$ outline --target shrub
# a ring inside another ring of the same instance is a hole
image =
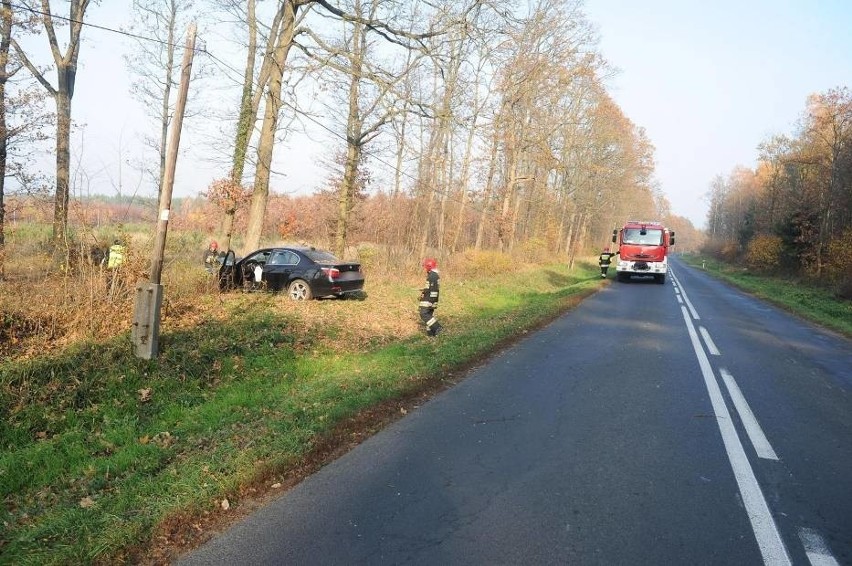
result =
[[[363,242],[356,247],[356,256],[364,269],[371,269],[376,268],[379,260],[380,248],[375,244]]]
[[[701,249],[701,252],[716,259],[732,263],[736,261],[738,254],[738,247],[735,241],[711,240],[707,240]]]
[[[827,256],[825,262],[825,268],[827,276],[838,285],[838,292],[839,296],[845,299],[852,299],[852,256],[850,256],[849,251],[852,246],[852,228],[848,228],[838,237],[833,239],[829,244],[827,248]]]
[[[753,238],[748,244],[745,257],[747,265],[751,268],[756,270],[770,272],[778,269],[783,251],[783,243],[781,237],[774,235],[761,234]]]
[[[524,262],[537,264],[546,263],[553,254],[549,251],[548,246],[546,241],[540,238],[533,238],[523,243],[520,247],[521,254],[519,259]]]
[[[496,275],[511,272],[517,270],[518,264],[507,254],[495,251],[490,251],[470,249],[452,256],[449,262],[452,267],[453,274],[458,277],[464,277],[478,275]]]

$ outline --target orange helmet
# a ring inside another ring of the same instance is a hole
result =
[[[214,250],[218,249],[218,243],[215,241],[211,241],[210,246],[210,248]]]
[[[425,258],[422,264],[424,268],[428,271],[432,271],[433,270],[437,267],[437,263],[435,259],[431,258]]]

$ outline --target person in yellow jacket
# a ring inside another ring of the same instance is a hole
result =
[[[120,240],[116,239],[108,251],[107,268],[110,269],[116,269],[124,262],[126,254],[126,246],[124,246]]]

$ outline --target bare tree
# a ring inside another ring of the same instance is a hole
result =
[[[69,40],[64,52],[60,48],[56,33],[54,20],[63,20],[51,12],[50,0],[40,0],[40,5],[36,9],[29,0],[20,0],[27,10],[40,15],[47,36],[57,75],[57,87],[53,86],[30,60],[13,38],[12,45],[22,62],[55,101],[56,105],[56,184],[52,238],[54,246],[58,247],[66,241],[70,187],[70,163],[71,103],[73,98],[81,41],[81,33],[86,12],[92,0],[70,0],[68,21],[69,31]]]
[[[145,142],[158,156],[158,167],[153,170],[146,167],[157,185],[158,197],[162,192],[162,186],[166,165],[166,151],[168,131],[175,105],[173,93],[177,92],[180,76],[180,59],[176,57],[176,50],[181,42],[183,31],[194,17],[194,0],[133,0],[134,21],[131,26],[131,31],[146,38],[137,41],[137,51],[125,58],[128,70],[136,77],[130,90],[152,117],[157,127],[157,136],[145,136]],[[193,75],[198,76],[198,66]]]
[[[269,193],[269,185],[272,167],[272,158],[282,101],[282,90],[289,54],[298,33],[307,37],[318,37],[309,33],[310,28],[306,25],[297,29],[302,17],[306,17],[311,9],[323,21],[334,20],[362,24],[389,43],[405,47],[419,45],[422,40],[439,32],[431,31],[417,33],[395,26],[397,13],[392,13],[393,17],[383,14],[374,18],[368,18],[324,0],[282,0],[276,12],[277,28],[273,26],[262,67],[268,69],[268,80],[257,82],[262,85],[264,113],[259,135],[252,202],[250,206],[245,246],[252,248],[258,245],[262,233]],[[303,46],[303,50],[310,48]]]
[[[259,25],[256,0],[218,0],[218,6],[235,17],[240,26],[245,28],[246,38],[246,61],[244,66],[240,100],[232,147],[229,189],[215,199],[223,214],[220,229],[224,249],[230,249],[236,212],[250,199],[250,190],[246,189],[243,181],[250,142],[253,133],[262,94],[269,77],[269,71],[272,61],[269,57],[263,57],[261,70],[256,77],[256,65],[258,45]],[[273,41],[284,12],[277,11],[273,20],[267,42]],[[271,49],[271,45],[267,44],[267,53]],[[219,180],[219,186],[226,186],[223,182]]]
[[[282,91],[286,62],[294,39],[299,9],[306,3],[296,0],[283,0],[275,16],[278,23],[277,33],[270,35],[270,43],[264,58],[264,65],[269,71],[268,80],[263,83],[262,91],[264,102],[264,113],[257,153],[257,161],[253,193],[249,209],[249,215],[245,243],[247,249],[254,249],[258,247],[263,228],[269,195],[269,184],[271,175],[273,150],[282,100]]]
[[[43,108],[45,94],[36,90],[38,86],[13,81],[23,66],[11,50],[13,34],[31,33],[35,27],[32,15],[16,13],[12,0],[1,0],[0,5],[0,280],[4,275],[5,243],[7,202],[6,197],[10,192],[6,180],[12,180],[18,193],[31,193],[41,188],[38,184],[40,177],[33,169],[31,155],[38,143],[47,139],[44,130],[51,117]]]
[[[13,181],[20,192],[31,192],[37,188],[38,173],[34,171],[29,157],[37,143],[46,139],[44,132],[50,117],[43,109],[44,95],[27,84],[15,84],[14,79],[22,67],[11,51],[13,33],[30,33],[34,27],[32,16],[17,14],[11,0],[1,0],[0,5],[0,280],[3,280],[6,240],[7,180]]]
[[[349,233],[350,216],[359,194],[364,188],[364,182],[369,176],[360,171],[366,148],[396,116],[406,111],[399,87],[404,85],[404,80],[417,60],[408,57],[404,68],[393,69],[390,64],[374,54],[375,40],[371,39],[371,28],[364,22],[377,20],[379,10],[386,0],[372,0],[363,3],[359,0],[355,0],[349,8],[356,21],[344,23],[341,39],[326,39],[311,31],[307,32],[318,48],[317,52],[305,46],[305,51],[313,60],[318,61],[325,74],[329,76],[328,84],[340,86],[330,96],[336,107],[346,108],[344,129],[345,153],[342,163],[343,171],[337,190],[337,208],[333,247],[335,252],[343,256]]]

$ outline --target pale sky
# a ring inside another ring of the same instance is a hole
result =
[[[756,166],[757,146],[774,134],[792,134],[805,107],[807,95],[840,86],[852,87],[852,0],[586,0],[586,13],[598,30],[602,55],[621,72],[609,82],[611,95],[634,123],[644,128],[656,149],[656,176],[672,205],[673,213],[689,218],[699,228],[706,223],[707,202],[702,198],[716,174],[727,175],[736,165]]]
[[[793,133],[809,94],[840,86],[852,86],[852,0],[585,0],[585,11],[599,32],[601,54],[620,72],[607,82],[612,96],[634,123],[644,128],[656,149],[656,176],[675,213],[688,218],[699,228],[705,224],[707,204],[703,197],[716,174],[727,175],[737,164],[754,167],[758,145],[772,135]],[[78,190],[84,194],[115,194],[119,185],[123,194],[151,195],[150,187],[141,183],[129,163],[138,155],[139,124],[145,119],[140,107],[128,94],[130,78],[121,55],[134,45],[123,36],[89,27],[85,29],[73,107],[74,121],[82,127],[72,141],[78,162]],[[292,192],[312,192],[325,174],[316,163],[329,146],[296,140],[282,144],[273,166],[283,174],[273,177],[273,190]],[[228,167],[204,161],[210,147],[188,120],[181,143],[182,155],[176,175],[175,196],[190,196],[204,190],[214,178],[226,175]],[[87,11],[87,22],[113,28],[127,27],[130,0],[110,0]],[[224,38],[208,31],[203,37],[210,51],[222,57]],[[191,99],[206,95],[214,103],[225,95],[212,86],[190,94]],[[64,3],[56,3],[54,10],[67,10]],[[227,128],[205,118],[209,126]],[[230,62],[239,69],[241,60]],[[47,74],[55,84],[55,74]]]

